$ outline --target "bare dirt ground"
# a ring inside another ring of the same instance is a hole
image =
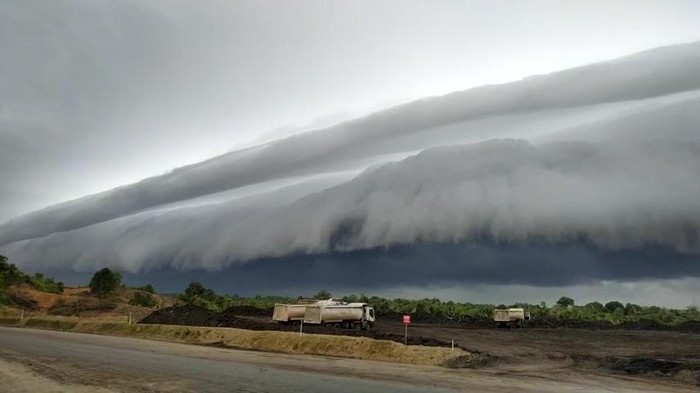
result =
[[[47,393],[88,393],[92,392],[101,393],[110,393],[117,391],[94,386],[88,386],[80,384],[62,383],[57,380],[42,375],[20,361],[9,361],[0,359],[0,379],[4,391],[19,393],[32,393],[41,391]]]
[[[700,385],[700,334],[659,331],[590,330],[582,329],[476,329],[422,325],[412,325],[409,329],[409,335],[420,335],[448,341],[455,339],[455,344],[470,351],[484,352],[494,358],[490,367],[495,370],[540,373],[555,373],[571,370],[599,371],[621,375],[637,375],[652,379],[676,380],[695,385]],[[377,328],[385,331],[403,333],[403,324],[384,324]]]
[[[611,373],[615,375],[633,375],[655,380],[672,380],[700,386],[700,334],[668,330],[642,330],[574,328],[550,328],[500,329],[495,327],[485,328],[482,323],[479,328],[465,324],[442,325],[435,323],[411,324],[408,345],[449,346],[453,339],[455,346],[477,354],[478,358],[463,359],[448,365],[455,367],[483,367],[502,372],[560,373],[575,370]],[[155,312],[141,322],[147,323],[208,326],[221,326],[255,330],[299,330],[294,326],[280,326],[263,315],[241,316],[242,310],[231,309],[221,313],[215,313],[191,306],[173,308]],[[330,327],[304,326],[306,333],[361,336],[403,342],[404,326],[397,320],[381,319],[372,331],[349,330]]]
[[[253,352],[134,339],[37,330],[0,328],[0,386],[19,392],[88,392],[283,392],[294,391],[317,392],[456,392],[497,392],[512,390],[528,393],[533,392],[692,392],[698,389],[673,381],[652,381],[634,376],[615,376],[567,368],[558,372],[510,371],[494,368],[471,370],[420,366],[349,359]]]

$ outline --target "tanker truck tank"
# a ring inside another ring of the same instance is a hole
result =
[[[375,318],[374,309],[365,303],[328,304],[319,303],[312,305],[308,305],[304,317],[304,323],[318,325],[331,325],[346,328],[354,328],[359,327],[365,330],[372,328],[375,322]]]

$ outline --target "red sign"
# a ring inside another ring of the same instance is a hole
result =
[[[411,316],[409,315],[403,315],[403,323],[406,324],[410,324],[411,322]]]

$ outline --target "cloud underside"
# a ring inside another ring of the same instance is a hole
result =
[[[620,61],[414,103],[365,118],[234,153],[135,184],[45,209],[0,225],[0,251],[20,264],[53,270],[62,268],[85,272],[107,264],[133,273],[193,269],[237,271],[256,282],[279,285],[297,272],[331,284],[401,285],[448,281],[544,285],[564,285],[598,279],[674,278],[699,275],[700,235],[700,91],[693,84],[700,69],[700,44],[653,52]]]

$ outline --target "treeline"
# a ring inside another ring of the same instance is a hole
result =
[[[220,312],[234,306],[239,307],[243,306],[254,308],[261,310],[273,310],[275,303],[292,303],[296,302],[296,298],[280,296],[267,296],[241,297],[237,295],[220,295],[215,293],[212,289],[206,288],[199,282],[191,282],[182,294],[176,295],[178,299],[186,303],[196,305],[216,312]]]
[[[613,300],[605,303],[591,302],[584,305],[576,305],[575,300],[569,297],[563,297],[550,307],[544,302],[536,304],[521,303],[507,304],[478,304],[466,302],[443,301],[437,298],[411,299],[396,298],[392,299],[361,294],[338,297],[342,301],[367,303],[374,307],[378,316],[385,318],[399,318],[404,314],[410,314],[415,322],[435,322],[458,323],[481,322],[486,323],[492,321],[493,309],[500,308],[521,307],[529,311],[534,321],[560,321],[607,322],[614,325],[640,321],[652,321],[671,326],[689,322],[700,321],[700,312],[696,306],[690,306],[684,309],[673,309],[656,306],[642,306]],[[292,297],[270,296],[243,297],[235,295],[220,295],[196,282],[190,284],[183,294],[177,296],[184,302],[197,305],[213,311],[220,312],[231,307],[248,307],[271,312],[276,303],[294,303],[297,299]],[[312,297],[319,299],[327,299],[333,297],[329,292],[322,290]]]
[[[671,326],[700,320],[700,312],[697,306],[691,305],[684,309],[673,309],[656,306],[644,306],[612,300],[606,303],[592,302],[582,305],[576,305],[575,300],[569,297],[563,297],[550,307],[544,302],[537,304],[518,303],[506,305],[480,304],[465,302],[443,301],[437,298],[411,299],[396,298],[392,299],[361,294],[336,297],[345,302],[358,302],[367,303],[374,307],[378,316],[384,318],[399,318],[404,314],[410,314],[416,322],[476,323],[490,321],[495,308],[521,307],[529,311],[534,321],[565,321],[604,322],[616,325],[639,321],[650,321]],[[191,282],[183,293],[176,296],[180,301],[202,307],[213,311],[220,312],[232,307],[247,308],[258,315],[271,314],[275,303],[295,303],[298,298],[282,296],[266,296],[244,297],[236,295],[221,295],[197,282]],[[63,293],[64,284],[39,274],[29,275],[24,273],[14,265],[9,263],[6,257],[0,255],[0,303],[13,303],[6,290],[10,285],[25,283],[43,292]],[[114,297],[119,289],[126,288],[119,273],[105,268],[94,274],[89,284],[91,293],[102,300]],[[151,284],[135,288],[141,292],[134,292],[129,304],[149,307],[157,306],[157,302],[153,295],[155,290]],[[334,296],[326,290],[322,290],[312,296],[317,299],[328,299]]]

